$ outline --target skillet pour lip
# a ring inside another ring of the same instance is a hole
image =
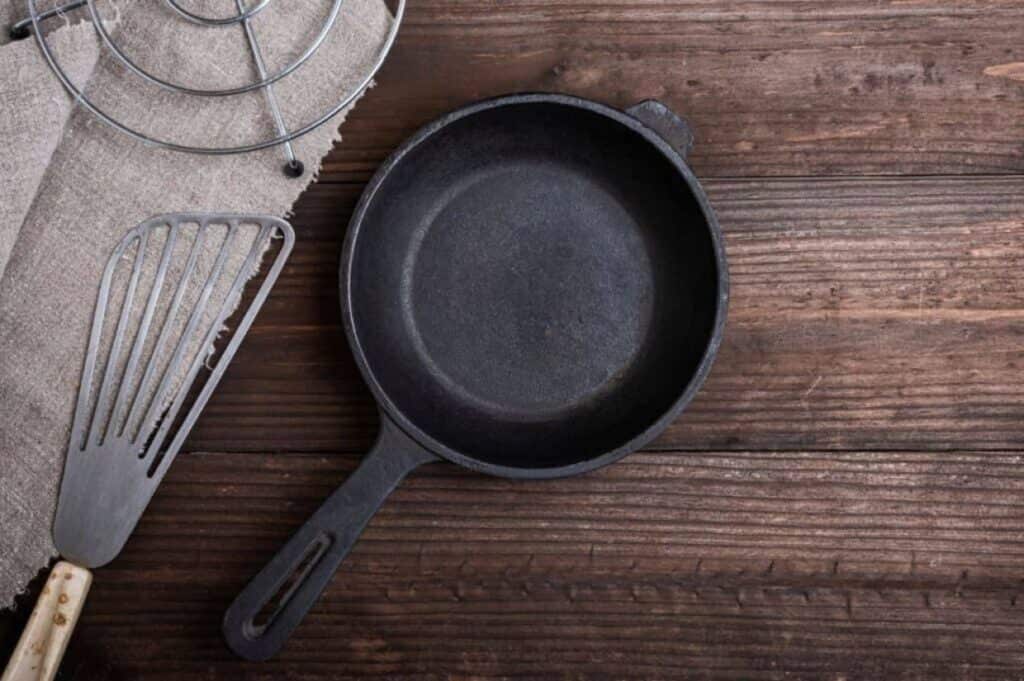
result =
[[[686,408],[706,380],[723,339],[729,296],[729,276],[721,228],[703,189],[681,155],[657,133],[629,114],[595,101],[568,95],[541,93],[523,93],[491,98],[457,109],[424,126],[395,150],[378,169],[361,196],[349,224],[343,246],[339,270],[339,284],[343,326],[359,370],[375,398],[384,419],[390,421],[415,443],[436,455],[466,468],[499,477],[527,479],[549,479],[581,474],[606,466],[643,447],[662,433]],[[398,408],[378,381],[366,358],[354,320],[350,281],[353,259],[365,216],[383,184],[391,173],[413,149],[452,123],[475,114],[507,106],[531,104],[564,106],[600,115],[628,128],[661,153],[685,182],[699,206],[712,242],[717,276],[718,296],[712,333],[701,360],[686,387],[679,396],[651,425],[619,447],[571,464],[557,467],[517,467],[500,465],[473,458],[449,447],[423,431]]]

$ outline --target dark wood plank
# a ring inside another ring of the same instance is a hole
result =
[[[622,108],[648,97],[659,98],[692,121],[699,138],[692,163],[703,177],[719,176],[1010,173],[1024,171],[1024,43],[1024,6],[1011,0],[856,0],[826,3],[803,0],[646,0],[642,2],[615,0],[431,0],[410,2],[406,24],[379,81],[342,129],[347,139],[326,161],[326,179],[366,179],[387,153],[425,121],[474,99],[517,91],[557,91],[591,97]]]
[[[666,449],[1018,449],[1024,446],[1024,386],[1019,379],[1024,277],[1024,178],[973,178],[781,180],[712,180],[707,186],[726,233],[734,287],[725,344],[707,386],[689,410],[655,445]],[[344,227],[360,188],[353,185],[318,185],[302,200],[295,220],[300,236],[295,255],[190,440],[190,450],[364,451],[376,431],[375,408],[356,371],[340,327],[337,297],[337,258]]]
[[[552,482],[502,481],[460,471],[446,463],[425,467],[406,482],[380,514],[287,650],[277,660],[254,666],[235,662],[219,640],[219,619],[231,595],[355,464],[356,456],[182,454],[121,558],[98,574],[79,632],[75,655],[130,678],[595,678],[1007,678],[1023,665],[1024,604],[1018,602],[1024,565],[1024,455],[988,453],[664,453],[641,454],[593,475]]]

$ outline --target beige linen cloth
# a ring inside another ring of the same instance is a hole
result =
[[[96,295],[107,257],[128,229],[152,215],[183,211],[224,211],[286,215],[336,139],[341,116],[294,143],[297,156],[306,163],[307,176],[295,181],[280,172],[284,159],[281,148],[234,156],[197,156],[166,151],[140,143],[102,124],[65,94],[32,40],[0,46],[0,141],[8,148],[0,162],[0,495],[0,608],[6,607],[56,552],[51,539],[51,524]],[[186,97],[146,83],[120,65],[98,38],[83,9],[54,21],[48,39],[71,77],[101,108],[131,126],[177,143],[226,146],[275,136],[264,98],[259,92],[228,98]],[[96,0],[112,37],[132,59],[162,78],[201,88],[233,87],[255,77],[242,27],[212,28],[186,23],[160,0]],[[359,84],[379,54],[392,20],[383,0],[344,0],[340,17],[322,47],[307,64],[275,87],[284,117],[292,128],[316,118]],[[271,73],[301,54],[316,36],[332,4],[321,0],[274,1],[252,21]],[[236,11],[233,0],[193,0],[181,3],[193,12],[224,17]],[[24,0],[0,0],[0,26],[22,16]],[[40,10],[52,6],[40,0]]]

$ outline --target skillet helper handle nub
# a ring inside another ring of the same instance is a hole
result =
[[[627,109],[626,113],[635,118],[645,125],[653,130],[685,160],[694,146],[694,135],[688,123],[677,115],[665,105],[656,100],[646,100]]]
[[[92,579],[92,573],[87,569],[62,561],[54,566],[2,677],[2,681],[49,681],[54,678],[83,607]]]
[[[266,660],[277,653],[316,602],[374,514],[406,475],[420,465],[437,459],[402,433],[387,417],[382,417],[381,433],[375,446],[357,469],[322,505],[237,596],[226,612],[222,629],[227,645],[240,657],[254,661]]]

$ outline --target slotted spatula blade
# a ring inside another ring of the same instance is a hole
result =
[[[54,567],[12,657],[0,681],[43,681],[53,679],[93,578],[88,570],[108,563],[120,552],[242,341],[280,273],[294,245],[294,229],[285,221],[267,216],[199,213],[155,216],[131,230],[114,250],[104,271],[89,338],[53,528],[54,544],[65,559]],[[261,272],[265,273],[254,296],[246,296],[246,283]]]
[[[175,214],[150,219],[129,232],[114,252],[103,275],[82,376],[62,482],[54,528],[55,545],[64,557],[87,568],[101,566],[117,556],[216,386],[276,280],[294,243],[294,232],[288,223],[274,217],[206,214]],[[248,280],[259,271],[264,254],[276,238],[283,240],[255,297],[250,301],[216,363],[185,416],[179,419],[181,409],[241,296]]]

